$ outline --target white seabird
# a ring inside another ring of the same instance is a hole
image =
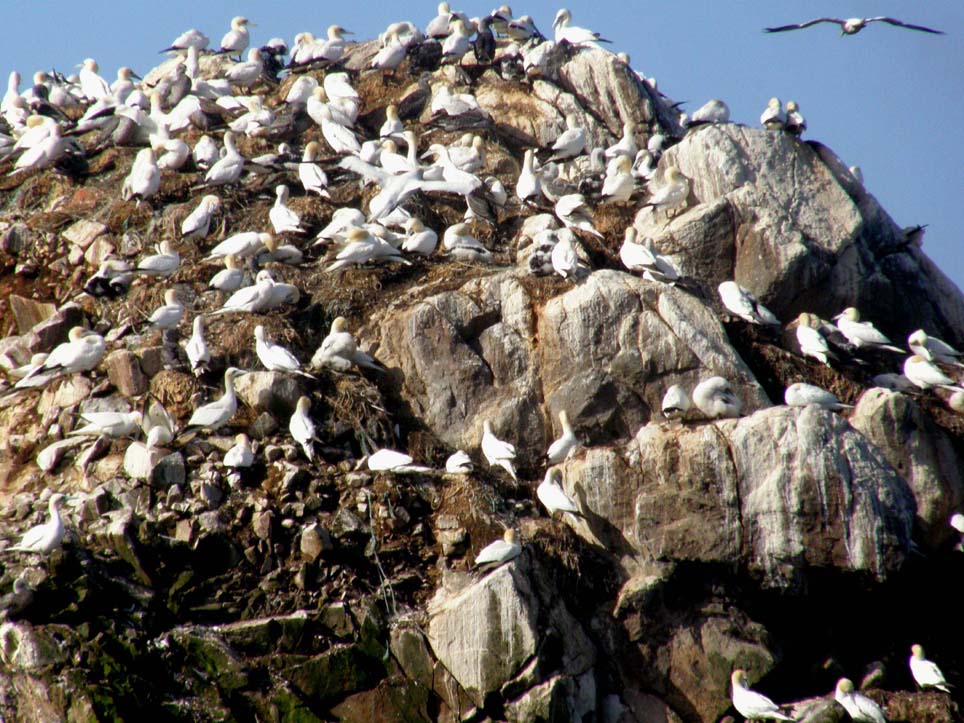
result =
[[[690,190],[689,180],[682,174],[676,166],[667,166],[661,184],[641,208],[651,207],[657,209],[675,210],[686,203]]]
[[[450,23],[450,33],[445,39],[442,44],[442,54],[443,62],[455,60],[461,62],[462,57],[467,53],[471,46],[469,38],[471,33],[461,19],[454,17]]]
[[[6,549],[9,551],[16,551],[46,554],[60,547],[65,533],[65,529],[60,512],[60,508],[65,498],[64,494],[56,493],[50,496],[48,505],[49,515],[48,520],[44,523],[33,527],[26,531],[19,542],[15,545]]]
[[[325,271],[333,271],[353,264],[362,265],[371,261],[381,262],[386,261],[395,261],[408,265],[409,261],[403,259],[401,251],[372,233],[366,228],[353,228],[348,231],[345,244],[335,256],[335,261],[327,267]]]
[[[499,466],[505,469],[514,480],[518,480],[513,463],[516,456],[515,446],[497,438],[493,433],[489,420],[483,420],[483,433],[481,443],[481,449],[486,460],[490,466]]]
[[[234,379],[243,373],[239,368],[229,367],[225,371],[224,378],[225,392],[220,398],[196,409],[190,418],[187,426],[215,431],[226,424],[234,415],[237,410],[237,399],[234,386]]]
[[[586,145],[586,134],[578,116],[570,113],[566,118],[567,130],[557,137],[551,148],[552,154],[550,161],[564,161],[575,157],[584,152]]]
[[[302,158],[302,162],[298,164],[298,173],[299,179],[306,193],[314,192],[323,197],[330,198],[327,188],[329,181],[323,169],[315,163],[319,155],[320,145],[315,141],[311,141],[306,146]]]
[[[220,53],[233,54],[239,57],[248,48],[250,41],[248,25],[255,25],[246,18],[242,16],[236,16],[231,21],[231,28],[222,38],[220,44]]]
[[[239,259],[255,256],[266,248],[266,243],[270,234],[263,232],[248,231],[235,234],[222,241],[209,251],[205,259],[210,260],[232,255]]]
[[[903,350],[893,345],[889,339],[870,322],[860,320],[860,315],[857,309],[853,307],[849,307],[834,318],[837,328],[852,345],[858,348],[884,349],[903,354]]]
[[[192,239],[205,238],[210,231],[212,218],[222,207],[220,198],[212,194],[208,194],[202,197],[196,208],[184,219],[181,225],[181,236],[185,239]]]
[[[742,411],[742,403],[735,393],[727,380],[719,376],[715,376],[700,382],[692,391],[692,401],[702,413],[711,419],[731,417],[739,417]]]
[[[546,453],[546,457],[548,464],[553,465],[560,463],[577,452],[581,446],[579,441],[575,434],[565,410],[560,410],[559,416],[562,432],[559,438],[554,441],[549,447]]]
[[[333,320],[330,332],[323,341],[313,356],[311,362],[311,368],[329,367],[337,371],[346,372],[354,365],[365,367],[378,371],[385,371],[383,367],[369,355],[358,349],[357,343],[354,337],[348,330],[348,321],[343,317],[338,317]]]
[[[556,202],[554,206],[555,215],[568,228],[581,230],[601,238],[604,236],[595,228],[583,194],[576,193],[562,196]]]
[[[225,71],[224,76],[231,85],[235,85],[248,89],[258,84],[262,77],[264,71],[264,67],[260,49],[256,48],[251,48],[248,52],[248,56],[246,61],[236,63]]]
[[[407,253],[413,253],[425,256],[431,255],[437,247],[438,241],[437,233],[432,229],[425,227],[420,219],[413,217],[406,222],[405,229],[407,234],[402,244],[401,249]]]
[[[630,226],[625,230],[624,239],[619,252],[621,261],[626,268],[631,271],[643,271],[643,277],[650,281],[662,283],[672,284],[679,280],[681,274],[674,264],[666,257],[660,254],[652,248],[652,239],[644,238],[642,243],[636,243],[638,233],[634,226]]]
[[[569,9],[560,9],[557,13],[553,23],[555,34],[555,42],[558,43],[564,40],[576,47],[599,47],[598,42],[611,42],[600,37],[600,34],[581,27],[570,25],[571,15]]]
[[[771,33],[802,29],[821,23],[833,23],[839,25],[841,29],[841,35],[854,35],[860,31],[869,24],[875,22],[883,22],[895,26],[935,34],[944,34],[943,32],[923,26],[911,24],[887,16],[877,16],[869,18],[856,18],[842,19],[827,17],[823,17],[801,23],[765,28],[765,32]]]
[[[787,387],[784,396],[786,404],[793,407],[801,407],[811,405],[817,406],[827,409],[838,411],[852,406],[840,402],[834,394],[815,385],[798,382]]]
[[[922,329],[918,329],[908,337],[908,346],[913,353],[929,361],[961,366],[962,353],[939,338],[930,336]]]
[[[138,152],[128,175],[123,181],[121,193],[123,199],[128,200],[134,197],[145,199],[155,194],[160,188],[161,174],[156,162],[155,153],[152,148],[145,148]]]
[[[174,274],[180,266],[180,258],[178,253],[171,242],[163,239],[157,246],[158,253],[143,258],[138,264],[134,271],[141,274],[166,278]]]
[[[730,111],[727,105],[724,101],[717,99],[711,99],[698,109],[692,113],[689,119],[688,126],[692,127],[698,125],[703,124],[724,123],[729,122],[730,116]]]
[[[413,459],[410,455],[390,449],[380,449],[368,456],[367,463],[369,470],[374,471],[390,471],[398,473],[425,472],[430,471],[430,468],[422,465],[412,465]]]
[[[820,332],[813,326],[816,321],[811,314],[805,312],[798,315],[795,335],[802,354],[816,359],[829,366],[829,358],[833,355],[826,340]]]
[[[203,135],[197,142],[192,151],[192,156],[198,169],[206,171],[215,163],[220,159],[220,153],[216,142],[210,135]]]
[[[534,171],[533,167],[534,161],[534,152],[531,148],[525,151],[522,168],[516,184],[515,191],[516,195],[521,201],[526,202],[530,199],[537,200],[542,194],[542,187],[540,178]]]
[[[516,530],[510,528],[506,530],[502,539],[494,541],[482,549],[475,558],[475,567],[496,567],[517,557],[521,552],[522,548],[518,541]]]
[[[621,155],[614,160],[613,174],[608,174],[604,180],[601,192],[602,196],[616,202],[624,203],[629,201],[635,190],[635,177],[632,173],[632,157]]]
[[[141,428],[146,436],[146,448],[157,448],[168,444],[174,439],[175,425],[174,419],[164,406],[158,400],[153,400],[148,407],[142,419]]]
[[[179,324],[183,317],[185,309],[182,303],[178,298],[177,293],[174,289],[167,289],[164,294],[165,303],[161,306],[154,310],[152,314],[148,317],[147,321],[152,327],[163,331],[175,329]]]
[[[369,67],[374,69],[389,70],[395,70],[404,60],[407,54],[408,47],[400,38],[399,33],[390,30],[386,35],[385,41],[382,48],[375,54],[370,63]]]
[[[761,115],[760,122],[767,130],[783,130],[785,126],[787,118],[780,99],[776,97],[772,97],[768,102],[767,106]]]
[[[286,348],[267,340],[263,325],[257,325],[254,331],[256,342],[256,355],[268,371],[274,371],[299,374],[306,377],[314,379],[314,377],[301,369],[301,364],[295,355]]]
[[[558,468],[553,467],[548,469],[543,480],[536,490],[537,497],[547,510],[550,517],[557,511],[578,516],[582,514],[574,500],[568,496],[561,485],[562,473]]]
[[[228,293],[232,293],[240,288],[244,279],[244,270],[234,254],[227,254],[224,258],[225,268],[217,272],[211,279],[208,284],[210,288]]]
[[[873,700],[855,691],[853,682],[846,678],[841,678],[837,683],[834,695],[834,699],[845,709],[854,723],[886,723],[886,719],[882,710]]]
[[[244,165],[244,158],[237,150],[235,142],[235,134],[231,131],[225,131],[223,139],[225,152],[223,156],[210,167],[205,176],[205,184],[210,185],[228,185],[239,181]]]
[[[166,48],[159,52],[182,51],[187,51],[187,49],[193,47],[200,51],[205,50],[209,43],[209,38],[199,30],[192,28],[182,33]]]
[[[142,420],[142,415],[138,410],[129,412],[94,412],[80,413],[80,418],[87,424],[70,432],[68,436],[104,436],[116,438],[131,435],[140,427]]]
[[[913,384],[922,390],[928,390],[934,387],[940,387],[953,392],[964,391],[961,387],[954,384],[954,380],[947,376],[933,363],[918,355],[912,355],[905,360],[903,366],[904,376]]]
[[[947,693],[951,693],[943,674],[935,663],[925,658],[924,650],[920,644],[914,644],[911,648],[912,655],[909,660],[909,664],[913,678],[919,687],[924,689],[932,687]]]
[[[737,711],[749,721],[758,720],[776,720],[793,721],[794,719],[782,713],[779,708],[772,700],[748,687],[747,676],[745,670],[737,669],[731,674],[732,698],[733,704]]]
[[[801,135],[807,128],[806,120],[799,110],[799,106],[796,101],[791,100],[786,103],[786,115],[785,130],[791,134],[797,136]]]
[[[192,371],[196,376],[206,370],[211,360],[211,355],[204,336],[205,330],[205,325],[204,318],[198,314],[193,321],[192,334],[185,346],[185,351],[189,361]]]
[[[734,281],[725,281],[718,285],[718,293],[725,308],[730,312],[750,323],[761,325],[768,325],[781,326],[780,320],[766,307],[748,290],[742,287]]]
[[[290,194],[288,187],[283,184],[279,184],[276,188],[276,200],[269,212],[269,219],[273,227],[276,234],[287,233],[304,233],[305,231],[301,226],[301,220],[299,215],[287,206],[287,202]]]
[[[273,305],[273,287],[275,283],[270,273],[266,270],[262,270],[257,275],[254,285],[242,288],[235,292],[224,303],[221,308],[213,312],[212,315],[235,312],[245,312],[258,313],[268,310]]]
[[[314,462],[314,454],[312,446],[312,442],[317,439],[316,434],[316,426],[309,416],[311,404],[310,399],[306,396],[301,396],[298,400],[296,408],[289,421],[289,431],[293,439],[301,445],[309,462]]]
[[[222,461],[224,466],[236,469],[252,467],[254,460],[254,455],[250,441],[246,434],[237,434],[235,439],[235,443],[225,454]]]
[[[683,417],[692,406],[692,402],[684,387],[678,384],[674,384],[667,390],[662,399],[661,404],[661,411],[664,417],[668,419],[679,419]]]
[[[622,156],[629,157],[631,164],[638,151],[634,133],[637,125],[632,121],[628,121],[623,124],[623,133],[619,141],[605,150],[605,157],[610,159]]]
[[[112,94],[109,85],[105,79],[98,74],[99,68],[97,62],[91,58],[86,58],[81,65],[76,66],[81,69],[78,74],[79,78],[80,88],[83,95],[91,101],[102,100],[111,98]]]
[[[469,261],[475,260],[488,261],[491,257],[491,252],[476,238],[472,234],[468,223],[462,222],[448,227],[443,234],[443,248],[452,255],[460,260]]]
[[[458,450],[448,457],[445,465],[446,473],[451,474],[468,474],[472,472],[474,466],[469,455],[462,450]]]
[[[106,346],[104,338],[100,335],[78,326],[71,329],[68,334],[68,341],[59,345],[52,350],[43,364],[28,374],[15,385],[15,389],[30,388],[42,386],[61,375],[90,370],[96,367],[105,354]]]
[[[568,229],[563,229],[557,232],[553,232],[557,238],[556,242],[551,251],[550,259],[554,271],[565,279],[573,279],[577,280],[589,274],[591,269],[580,258],[576,246],[578,242],[573,233]]]

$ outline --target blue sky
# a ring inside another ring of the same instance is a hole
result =
[[[810,0],[806,3],[691,1],[683,3],[655,3],[636,0],[566,0],[575,24],[593,28],[611,40],[613,50],[629,52],[634,68],[658,79],[660,90],[692,110],[709,98],[720,97],[729,104],[734,121],[755,125],[769,96],[797,100],[810,125],[806,136],[828,145],[848,164],[862,167],[866,186],[900,225],[929,223],[923,249],[963,289],[964,161],[960,132],[964,122],[964,3],[959,0],[929,0],[925,3]],[[422,26],[435,14],[435,2],[409,3],[397,6],[379,2],[338,3],[296,0],[281,2],[171,0],[123,4],[105,0],[75,2],[33,0],[4,3],[5,40],[0,49],[0,71],[19,70],[26,78],[37,69],[71,70],[87,56],[96,58],[110,81],[119,65],[129,65],[142,74],[159,62],[157,51],[188,27],[199,27],[217,43],[233,15],[244,14],[258,25],[251,30],[256,44],[276,35],[291,41],[295,33],[308,29],[320,35],[330,23],[342,24],[363,39],[373,37],[391,21],[410,19]],[[766,35],[763,26],[787,24],[825,15],[839,17],[886,15],[944,30],[948,35],[936,36],[875,24],[853,37],[841,37],[835,26],[823,25],[790,33]],[[523,5],[510,1],[516,15],[529,14],[547,35],[560,4],[536,0]],[[504,1],[451,3],[471,16],[483,14]]]

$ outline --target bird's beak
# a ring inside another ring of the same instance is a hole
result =
[[[130,76],[135,79],[139,80],[143,80],[143,78],[135,72],[131,71]]]
[[[354,35],[356,34],[352,31],[348,30],[344,30],[341,32],[345,35]]]

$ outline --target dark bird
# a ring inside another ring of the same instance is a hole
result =
[[[496,44],[494,36],[490,26],[491,21],[489,17],[483,17],[478,23],[477,35],[474,44],[474,53],[478,64],[490,65],[494,60]]]
[[[922,26],[906,23],[890,17],[878,16],[879,17],[841,19],[824,17],[801,23],[769,28],[765,28],[765,32],[773,33],[801,29],[820,23],[828,22],[841,25],[841,35],[854,35],[872,22],[883,22],[900,27],[935,34],[944,34],[943,31],[936,30]]]

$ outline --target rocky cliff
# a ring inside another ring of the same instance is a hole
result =
[[[81,167],[12,174],[13,159],[0,167],[2,355],[9,369],[55,347],[78,324],[103,333],[108,353],[92,371],[61,377],[35,392],[6,389],[0,407],[2,535],[11,541],[44,517],[50,491],[66,493],[67,539],[49,555],[2,552],[0,591],[25,579],[33,595],[0,626],[0,714],[9,721],[169,719],[195,721],[714,721],[733,713],[728,685],[734,667],[775,700],[799,702],[797,720],[847,721],[830,694],[840,676],[864,681],[891,721],[958,721],[957,693],[915,692],[907,663],[911,643],[920,642],[953,683],[964,675],[959,605],[952,590],[964,567],[948,517],[963,505],[964,419],[945,404],[945,391],[893,391],[876,387],[874,376],[899,371],[903,357],[884,351],[842,353],[827,366],[798,354],[790,324],[802,311],[828,318],[853,305],[898,343],[918,327],[953,344],[964,344],[964,299],[827,147],[783,133],[725,123],[684,129],[672,103],[606,50],[559,47],[535,78],[468,63],[420,73],[409,59],[394,71],[366,71],[378,43],[354,44],[337,68],[309,68],[257,91],[280,114],[294,79],[347,70],[360,96],[359,134],[374,137],[387,112],[422,84],[474,94],[486,117],[475,129],[487,153],[480,173],[514,189],[524,149],[549,146],[575,114],[595,148],[614,145],[629,120],[640,148],[658,133],[668,139],[653,186],[671,164],[690,180],[689,198],[673,214],[642,207],[643,190],[629,203],[615,203],[586,192],[599,236],[576,231],[592,273],[577,281],[532,272],[534,210],[511,199],[470,226],[492,255],[486,264],[443,255],[326,271],[325,249],[291,236],[308,255],[300,265],[265,262],[276,279],[298,287],[298,301],[269,312],[211,316],[227,295],[209,288],[208,250],[233,232],[266,231],[276,184],[288,183],[304,227],[314,235],[343,207],[365,208],[374,193],[327,155],[330,199],[301,193],[293,166],[253,167],[237,185],[216,190],[224,207],[209,238],[180,240],[180,224],[205,192],[203,169],[163,171],[159,192],[145,200],[124,200],[118,193],[139,148],[105,142],[101,129],[74,136],[86,159]],[[139,461],[144,439],[71,436],[81,412],[143,410],[163,404],[181,433],[195,406],[219,396],[225,368],[240,367],[238,413],[218,431],[180,434]],[[336,317],[345,317],[360,344],[386,371],[319,372],[312,378],[262,370],[255,354],[253,331],[259,325],[307,364]],[[177,244],[181,265],[170,279],[140,278],[115,299],[83,292],[84,283],[108,255],[135,262],[163,239]],[[671,384],[691,388],[714,374],[728,378],[744,407],[740,419],[666,421],[660,401]],[[534,495],[564,410],[585,447],[560,465],[564,487],[582,516],[548,517]],[[624,230],[632,224],[680,268],[681,283],[669,286],[628,272],[618,258]],[[715,287],[730,279],[751,290],[790,328],[785,334],[749,324],[723,312]],[[291,125],[238,139],[246,159],[274,150],[276,142],[326,145],[319,127],[295,108]],[[406,206],[438,233],[463,218],[462,197],[419,193]],[[782,405],[784,388],[797,380],[818,384],[855,408],[842,413]],[[485,463],[480,450],[483,419],[517,448],[518,482]],[[507,528],[520,532],[522,555],[491,572],[470,570],[476,554]],[[433,116],[429,105],[405,122],[421,145],[457,143],[464,129]],[[196,315],[207,315],[211,370],[194,376],[180,347]],[[299,396],[308,395],[319,441],[309,462],[287,431]],[[152,331],[144,321],[172,287],[188,309],[175,331]],[[368,469],[364,457],[380,447],[403,450],[430,470],[407,473]],[[256,464],[238,473],[221,463],[239,431],[254,439]],[[444,461],[459,448],[474,458],[474,472],[448,475]],[[174,134],[193,147],[205,131],[193,126]]]

